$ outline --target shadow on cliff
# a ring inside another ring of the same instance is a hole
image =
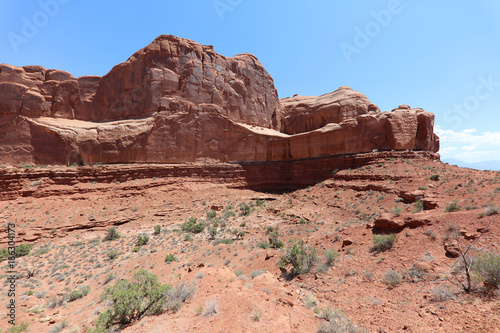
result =
[[[438,159],[439,157],[434,153],[426,151],[390,151],[343,155],[328,157],[303,160],[280,161],[264,162],[241,162],[239,164],[243,170],[243,177],[246,182],[246,188],[261,192],[276,193],[288,192],[312,186],[332,177],[338,171],[346,169],[355,169],[370,164],[378,163],[384,160],[388,160],[392,158],[422,158]]]
[[[293,191],[314,185],[332,177],[337,171],[345,169],[361,167],[375,158],[371,156],[366,156],[366,158],[360,158],[360,155],[344,155],[334,157],[287,161],[259,162],[248,162],[240,163],[246,183],[246,187],[255,191],[273,193],[280,193]]]

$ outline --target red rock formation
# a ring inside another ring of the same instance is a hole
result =
[[[438,138],[433,132],[433,114],[403,105],[397,110],[383,113],[362,94],[347,87],[342,87],[332,93],[316,97],[296,97],[279,100],[271,77],[253,55],[243,54],[228,58],[216,53],[211,46],[204,46],[189,40],[163,35],[154,40],[150,45],[132,55],[127,61],[116,66],[104,77],[88,76],[74,78],[70,73],[33,66],[16,67],[0,64],[0,164],[71,164],[75,163],[182,162],[208,158],[229,162],[276,161],[306,159],[384,150],[427,150],[436,152],[439,148]]]
[[[323,127],[329,123],[339,123],[347,119],[356,117],[360,115],[366,114],[370,111],[379,111],[378,107],[374,104],[370,102],[366,96],[348,87],[344,86],[339,88],[333,92],[319,96],[299,96],[297,95],[292,98],[285,98],[281,100],[285,110],[285,116],[282,125],[281,131],[288,134],[294,134],[306,132]]]
[[[332,171],[341,169],[356,168],[369,164],[373,164],[394,159],[435,160],[440,157],[436,154],[431,152],[399,151],[367,153],[318,158],[313,160],[293,160],[261,162],[229,163],[217,163],[211,161],[200,163],[166,164],[129,164],[71,167],[70,168],[57,166],[25,168],[7,167],[0,167],[0,201],[14,198],[31,196],[36,197],[103,191],[102,188],[87,188],[68,186],[80,183],[114,183],[147,178],[169,179],[187,177],[191,181],[223,183],[235,188],[249,188],[260,191],[291,191],[318,183],[332,177]],[[409,203],[417,200],[413,193],[391,187],[381,186],[373,183],[366,186],[354,185],[348,188],[358,191],[376,191],[396,194]],[[368,176],[358,175],[340,175],[336,174],[333,179],[351,181],[360,180],[385,181],[401,179],[403,177],[372,175]],[[69,185],[65,188],[45,189],[48,185]],[[428,199],[423,199],[426,209],[433,209],[438,207],[425,205]],[[41,183],[43,186],[33,186],[34,182]],[[339,185],[340,188],[347,188],[347,185]]]

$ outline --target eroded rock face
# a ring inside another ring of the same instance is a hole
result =
[[[374,104],[364,95],[356,91],[349,87],[344,86],[339,88],[333,92],[319,96],[295,96],[291,98],[285,98],[281,100],[285,109],[285,113],[281,131],[288,134],[294,134],[306,132],[323,127],[329,123],[339,123],[347,119],[352,118],[369,113],[370,111],[379,112],[379,108]]]
[[[243,54],[228,58],[218,54],[210,47],[173,36],[163,35],[130,57],[127,61],[116,66],[105,77],[85,76],[76,79],[68,72],[35,66],[16,67],[4,64],[0,65],[0,164],[76,164],[146,162],[185,162],[208,158],[228,162],[274,161],[305,159],[386,150],[418,150],[439,151],[439,140],[433,132],[434,114],[402,104],[392,112],[382,112],[364,95],[347,87],[342,87],[331,93],[316,97],[300,96],[279,100],[272,78],[253,55]]]
[[[282,132],[289,134],[305,133],[322,128],[324,130],[330,129],[333,134],[329,137],[336,143],[330,143],[339,154],[361,152],[366,152],[374,150],[427,150],[437,152],[439,148],[439,138],[433,133],[434,121],[434,115],[419,108],[413,109],[406,105],[402,105],[390,112],[383,112],[364,95],[347,87],[342,87],[333,92],[316,97],[304,96],[298,96],[282,99],[285,112],[282,124]]]
[[[186,100],[196,105],[205,104],[219,105],[221,113],[234,121],[270,128],[279,129],[282,109],[272,78],[252,54],[242,54],[227,58],[216,53],[212,46],[205,46],[189,40],[167,35],[163,35],[154,40],[151,44],[132,55],[127,61],[114,67],[102,80],[96,92],[92,113],[85,112],[81,119],[100,120],[117,120],[147,115],[160,111],[178,112],[178,101]]]

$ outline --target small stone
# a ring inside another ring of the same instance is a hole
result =
[[[353,244],[353,241],[348,239],[344,239],[342,242],[342,247],[348,246]]]
[[[446,256],[452,258],[456,258],[460,256],[460,252],[458,247],[456,243],[445,243],[444,246],[446,252]]]

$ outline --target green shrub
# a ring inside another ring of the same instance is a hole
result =
[[[73,290],[69,295],[69,300],[67,301],[71,302],[83,297],[87,295],[90,291],[90,286],[82,286],[77,289]]]
[[[234,229],[229,233],[235,237],[237,238],[235,239],[242,239],[244,237],[245,233],[244,231],[239,231],[238,229]]]
[[[112,260],[117,258],[119,254],[117,251],[113,250],[109,250],[107,253],[108,258]]]
[[[338,254],[337,250],[333,249],[329,249],[331,250],[326,250],[324,251],[325,261],[326,265],[331,267],[336,259],[338,258]]]
[[[416,213],[420,212],[424,210],[424,202],[421,200],[420,200],[416,202],[416,206],[415,209],[412,210],[412,213]]]
[[[101,297],[108,300],[111,304],[109,308],[100,314],[96,323],[97,328],[108,330],[112,328],[116,325],[123,327],[149,314],[156,315],[162,313],[167,300],[167,291],[172,288],[170,285],[162,285],[158,280],[157,276],[142,269],[135,272],[132,282],[126,279],[118,281],[112,286],[106,288]]]
[[[261,207],[265,207],[265,201],[260,199],[257,199],[255,204],[257,205],[255,206]]]
[[[486,252],[488,253],[481,254],[474,263],[472,267],[472,272],[488,287],[500,288],[500,254],[495,253],[491,252]]]
[[[104,284],[106,284],[110,282],[112,280],[116,278],[116,277],[114,273],[109,273],[105,276],[104,280]]]
[[[165,262],[169,262],[176,261],[176,259],[174,255],[172,254],[168,254],[165,259]]]
[[[15,247],[14,250],[14,254],[16,258],[22,257],[28,255],[32,249],[32,245],[24,244],[20,244],[20,245]],[[9,253],[7,248],[5,248],[0,250],[0,261],[1,261],[8,258],[9,257]]]
[[[208,227],[209,240],[210,239],[215,239],[215,238],[217,235],[219,231],[218,231],[217,227],[213,226],[212,226]]]
[[[149,238],[148,236],[143,234],[139,234],[137,237],[135,245],[139,247],[143,246],[147,244],[149,240]]]
[[[155,225],[154,228],[154,234],[156,235],[160,234],[161,230],[161,225]]]
[[[25,244],[21,244],[15,248],[15,255],[16,257],[20,257],[25,256],[29,254],[32,248],[32,245]]]
[[[104,238],[102,239],[105,241],[112,241],[118,239],[120,236],[116,228],[115,227],[111,227],[113,228],[108,229]]]
[[[307,248],[302,240],[296,242],[292,239],[287,247],[285,255],[281,255],[277,265],[284,269],[289,265],[293,266],[292,267],[290,273],[292,277],[298,275],[307,273],[316,265],[318,261],[318,256],[316,248]]]
[[[211,209],[212,210],[209,210],[206,212],[207,218],[212,219],[216,217],[217,213],[216,211]]]
[[[196,218],[190,217],[189,220],[181,225],[181,228],[184,232],[195,233],[195,234],[203,232],[205,225],[202,221],[198,221]]]
[[[84,296],[77,290],[73,290],[70,294],[69,299],[70,303],[72,301],[74,301]]]
[[[427,190],[427,187],[425,186],[420,186],[419,185],[418,190]]]
[[[253,209],[252,207],[245,203],[239,204],[240,216],[248,216],[252,213]]]
[[[39,257],[40,256],[47,253],[51,250],[51,245],[49,244],[45,244],[32,253],[32,255]],[[81,245],[84,243],[82,242],[78,242],[81,243],[77,245]],[[72,243],[71,246],[74,246],[75,243]]]
[[[373,252],[378,253],[386,251],[392,248],[397,238],[397,234],[383,235],[379,234],[375,234],[374,236],[373,234],[373,240],[374,244],[372,248],[371,247],[370,252]]]
[[[231,239],[218,239],[213,242],[213,245],[216,246],[220,244],[232,244],[233,242],[233,240]]]
[[[431,176],[430,177],[429,179],[433,181],[438,181],[440,178],[441,177],[437,174],[435,174]]]
[[[28,322],[23,322],[19,325],[16,325],[9,328],[7,332],[10,333],[16,333],[27,332],[28,330],[28,326],[29,326]]]
[[[269,244],[271,248],[276,248],[274,249],[282,248],[284,245],[282,241],[277,238],[280,236],[278,230],[273,230],[269,235]]]
[[[394,209],[391,211],[394,216],[399,216],[402,210],[401,207],[400,208],[398,204],[395,204]]]
[[[225,218],[229,218],[237,215],[236,214],[235,212],[231,210],[228,210],[224,212],[224,216]],[[231,209],[233,208],[230,206],[228,206],[232,208],[229,209]]]
[[[0,262],[8,258],[9,256],[8,249],[6,248],[2,249],[0,249]]]
[[[257,322],[261,320],[260,319],[262,316],[262,312],[257,310],[253,310],[252,313],[252,319]]]
[[[445,207],[445,212],[456,212],[461,210],[461,206],[459,205],[457,200],[456,200],[449,204],[448,204],[446,208]]]
[[[266,249],[270,247],[270,244],[267,242],[263,241],[259,243],[258,246],[259,248]]]
[[[273,231],[277,231],[278,229],[278,227],[268,226],[266,228],[265,234],[267,235],[273,232]]]

